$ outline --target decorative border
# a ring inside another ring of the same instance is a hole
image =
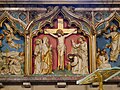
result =
[[[85,77],[86,76],[55,76],[57,77],[53,76],[39,76],[41,77],[35,76],[37,77],[33,76],[28,76],[30,77],[26,76],[28,77],[23,76],[25,77],[21,77],[17,76],[19,77],[15,76],[16,77],[12,76],[14,77],[4,77],[0,78],[0,82],[4,84],[4,83],[8,84],[7,83],[12,85],[14,83],[15,84],[19,83],[28,82],[32,83],[34,85],[36,82],[38,85],[41,84],[43,85],[45,81],[46,82],[48,83],[46,84],[51,83],[53,82],[55,85],[55,81],[56,83],[59,82],[65,82],[69,84],[67,85],[71,84],[69,83],[76,84],[76,81],[81,79]],[[118,84],[120,81],[120,77],[118,76],[117,76],[113,78],[112,79],[107,81],[108,82],[103,82],[106,84],[115,83],[113,84]]]
[[[62,1],[54,0],[44,0],[46,1],[42,0],[34,0],[36,1],[32,0],[31,1],[27,0],[15,0],[17,1],[11,0],[4,0],[6,1],[3,0],[1,1],[0,2],[2,4],[119,4],[120,2],[119,0],[110,1],[106,0],[101,1],[101,0],[94,1],[92,0],[68,0],[70,1],[66,0],[60,0]],[[23,1],[24,1],[24,2],[23,3]]]

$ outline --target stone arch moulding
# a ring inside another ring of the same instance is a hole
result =
[[[110,23],[112,20],[116,20],[119,24],[120,27],[120,21],[119,23],[120,19],[120,15],[115,11],[111,13],[109,17],[105,18],[105,19],[100,21],[100,22],[95,25],[95,29],[96,29],[101,25],[105,23],[106,23],[105,29],[107,29],[109,27]],[[99,30],[98,29],[98,31],[99,31]],[[98,33],[99,35],[99,32]]]

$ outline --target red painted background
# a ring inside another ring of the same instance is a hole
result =
[[[44,35],[45,36],[49,38],[49,44],[53,45],[52,46],[52,59],[53,65],[53,69],[54,71],[57,67],[57,61],[58,63],[57,59],[58,55],[57,54],[57,39],[51,36],[52,35],[47,35],[42,34],[38,35],[38,36],[33,38],[33,51],[34,53],[35,44],[35,40],[38,38],[43,39]],[[71,42],[72,38],[77,44],[77,39],[79,38],[80,34],[75,34],[77,35],[73,34],[71,35],[65,39],[66,50],[65,57],[65,66],[66,66],[68,61],[67,56],[71,51],[72,50],[72,46]],[[34,57],[33,59],[33,68],[34,66]],[[88,40],[87,38],[86,41]]]
[[[45,36],[49,38],[49,44],[53,45],[52,46],[52,57],[53,67],[52,65],[53,69],[53,70],[57,69],[57,61],[58,63],[57,59],[58,61],[57,57],[58,59],[57,50],[57,43],[58,43],[56,38],[55,38],[48,34],[38,34],[37,36],[33,38],[33,48],[32,49],[34,53],[35,44],[35,40],[38,38],[43,39],[44,35]],[[71,52],[72,48],[71,40],[73,39],[75,42],[76,43],[77,43],[77,39],[80,38],[78,37],[82,35],[78,34],[73,34],[68,37],[64,39],[66,40],[64,41],[66,46],[65,60],[64,61],[66,67],[68,61],[67,56],[70,52]],[[64,28],[77,28],[75,26],[69,27],[68,26],[68,22],[64,20]],[[56,21],[58,20],[54,21],[54,24],[52,28],[50,29],[54,28],[53,29],[58,27],[58,22]],[[50,28],[50,26],[48,25],[44,27],[43,30],[47,28]],[[34,70],[34,56],[33,58],[33,72]],[[88,44],[88,39],[86,36],[86,41]]]

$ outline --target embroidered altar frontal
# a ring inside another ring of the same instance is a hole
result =
[[[69,82],[74,82],[88,75],[94,71],[98,69],[102,69],[116,67],[120,67],[120,10],[117,5],[113,5],[91,4],[92,5],[84,4],[38,4],[15,4],[9,3],[11,4],[1,4],[0,9],[0,81],[3,82],[11,81],[16,82],[30,81],[31,82],[45,82],[43,81],[52,82],[56,82],[60,81]],[[107,82],[120,82],[120,75],[118,75]]]

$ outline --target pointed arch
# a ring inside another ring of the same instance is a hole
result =
[[[101,20],[97,25],[96,23],[95,29],[97,30],[98,27],[103,24],[106,23],[106,25],[104,29],[100,30],[98,30],[99,33],[98,34],[102,33],[104,31],[110,26],[110,22],[113,20],[116,20],[119,24],[119,28],[120,26],[120,16],[115,10],[109,17],[103,20]]]
[[[14,28],[14,29],[18,30],[17,31],[20,35],[24,35],[25,27],[26,29],[26,24],[19,19],[17,19],[13,17],[6,11],[0,16],[0,27],[2,27],[5,20],[8,20]],[[18,28],[17,27],[15,24],[15,23],[19,23],[23,28],[24,30],[23,31]]]
[[[79,18],[81,17],[77,15],[68,10],[68,8],[64,6],[63,7],[59,7],[57,6],[55,7],[50,11],[48,13],[44,13],[46,14],[40,16],[36,18],[28,24],[27,29],[26,30],[30,31],[31,34],[33,34],[37,35],[38,32],[42,32],[41,29],[41,28],[47,24],[51,24],[49,25],[52,26],[54,25],[50,22],[54,22],[53,21],[58,15],[59,14],[61,13],[65,19],[69,21],[68,25],[71,26],[73,24],[74,24],[80,28],[80,32],[85,33],[83,34],[90,35],[91,33],[91,26],[88,20],[84,18]],[[36,23],[40,23],[37,25],[38,27],[36,30],[32,31],[32,27],[33,28],[35,24],[38,24]],[[82,22],[86,25],[85,28],[86,26],[88,30],[84,30],[82,26]]]
[[[12,22],[16,22],[20,23],[23,27],[24,29],[26,26],[26,24],[22,21],[19,19],[17,19],[13,17],[6,11],[0,16],[0,26],[2,26],[2,24],[6,18],[7,19],[10,20]]]
[[[103,20],[102,20],[97,24],[96,24],[95,28],[96,28],[105,22],[109,23],[110,22],[114,19],[116,19],[114,20],[120,21],[120,16],[116,11],[114,12],[107,18]],[[120,26],[120,22],[119,22],[119,26]]]
[[[29,32],[35,33],[33,32],[32,31],[33,26],[39,22],[40,22],[37,29],[39,31],[38,29],[42,26],[43,26],[47,23],[46,22],[49,23],[53,22],[52,21],[52,19],[59,11],[59,7],[57,6],[55,7],[50,11],[40,16],[39,16],[33,20],[27,25],[26,30]],[[45,22],[41,22],[44,20]]]

